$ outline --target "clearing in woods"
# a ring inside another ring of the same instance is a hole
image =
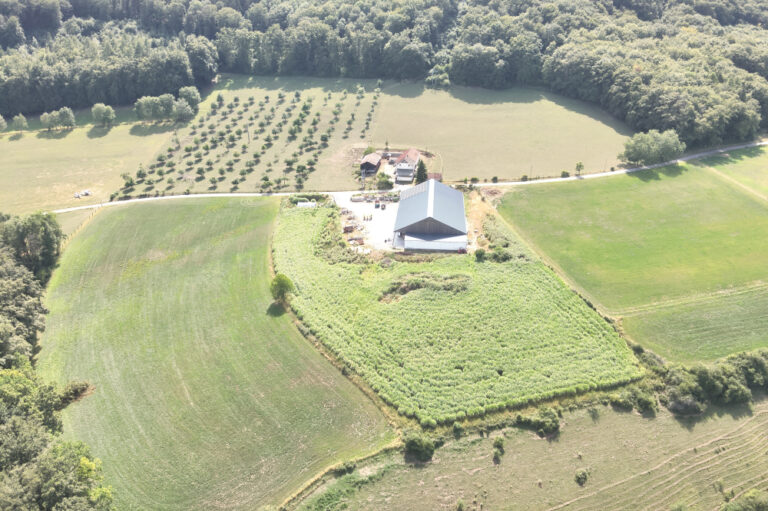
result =
[[[753,410],[738,407],[715,411],[697,419],[679,419],[662,409],[655,418],[642,418],[638,414],[615,412],[606,406],[564,414],[564,428],[556,440],[549,441],[525,430],[509,429],[481,439],[475,434],[450,442],[436,451],[432,463],[417,467],[394,455],[381,456],[360,467],[357,472],[329,483],[299,507],[305,510],[342,509],[339,503],[356,510],[401,509],[415,510],[456,509],[460,499],[468,511],[484,509],[526,509],[542,511],[588,511],[597,509],[651,511],[676,509],[703,510],[719,509],[726,499],[752,488],[768,489],[768,460],[764,454],[768,444],[768,403],[759,400]],[[504,435],[504,455],[496,465],[492,459],[494,438]],[[574,481],[575,472],[583,469],[588,471],[588,480],[582,488]]]
[[[577,162],[584,162],[585,173],[608,170],[618,164],[617,158],[627,137],[632,134],[628,127],[596,106],[537,89],[523,88],[496,90],[452,86],[450,91],[426,90],[422,84],[393,84],[384,87],[372,131],[372,139],[378,148],[388,141],[391,147],[414,146],[436,153],[434,172],[442,170],[446,181],[457,181],[474,177],[489,181],[496,175],[501,181],[518,179],[525,175],[529,177],[559,177],[562,171],[573,173]]]
[[[497,243],[507,245],[499,254],[504,262],[478,262],[473,255],[449,255],[421,262],[373,261],[342,248],[337,210],[328,206],[314,209],[284,207],[279,217],[273,245],[275,268],[293,279],[298,291],[291,303],[308,330],[362,377],[380,396],[406,416],[413,416],[427,424],[477,416],[560,395],[569,395],[630,381],[642,374],[624,340],[541,262],[522,247],[516,238],[498,228],[493,232]]]
[[[734,352],[768,345],[768,272],[763,255],[768,251],[768,202],[760,198],[760,184],[767,180],[758,170],[768,165],[768,153],[762,147],[672,167],[597,180],[514,188],[503,199],[498,210],[582,292],[614,317],[621,317],[623,326],[630,338],[668,358],[680,361],[712,360]]]
[[[374,451],[394,438],[380,410],[305,341],[288,317],[271,304],[269,289],[268,241],[279,203],[276,199],[229,199],[221,198],[136,204],[99,211],[67,246],[48,288],[46,304],[50,310],[39,363],[41,374],[50,381],[88,380],[96,387],[92,395],[66,409],[64,416],[66,436],[86,441],[104,462],[105,478],[115,489],[117,505],[125,509],[257,508],[264,504],[277,504],[329,464]]]

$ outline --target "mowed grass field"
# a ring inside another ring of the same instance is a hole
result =
[[[384,87],[380,108],[376,115],[372,135],[375,146],[382,146],[388,141],[391,147],[415,146],[437,154],[434,171],[442,171],[446,181],[457,181],[474,177],[490,181],[495,175],[501,180],[520,179],[524,174],[530,178],[559,176],[563,170],[573,174],[577,162],[584,162],[586,173],[606,170],[618,164],[617,157],[631,132],[626,126],[597,107],[538,89],[516,88],[500,91],[455,86],[449,91],[426,90],[422,84],[392,84]]]
[[[636,341],[666,357],[680,361],[711,360],[733,352],[768,345],[768,319],[764,313],[768,298],[768,201],[761,198],[757,189],[748,188],[768,162],[765,151],[749,151],[690,164],[595,180],[515,188],[505,196],[498,210],[579,289],[611,315],[622,318],[625,331]]]
[[[685,509],[690,511],[717,510],[725,501],[725,495],[739,495],[752,488],[768,489],[768,460],[764,454],[768,443],[768,406],[763,400],[751,412],[745,409],[718,410],[702,419],[681,420],[662,410],[655,418],[643,418],[636,414],[619,413],[604,407],[565,414],[562,432],[556,440],[547,441],[528,431],[515,429],[492,433],[491,437],[480,438],[475,434],[450,442],[436,451],[432,462],[423,466],[415,466],[394,455],[381,457],[362,467],[351,477],[371,482],[355,485],[343,479],[332,481],[303,503],[298,509],[315,511],[332,509],[375,510],[387,509],[430,510],[455,510],[460,499],[468,510],[488,509],[554,511],[624,510],[628,511]],[[493,440],[504,435],[504,453],[498,465],[493,462]],[[575,472],[583,469],[590,471],[587,482],[582,488],[574,480]]]
[[[120,509],[258,509],[261,505],[276,504],[328,465],[376,450],[394,438],[381,412],[299,334],[289,317],[270,305],[268,245],[278,207],[277,199],[227,199],[221,198],[125,205],[100,211],[70,242],[50,283],[46,303],[50,310],[39,366],[44,378],[61,383],[74,379],[88,380],[95,387],[92,394],[67,409],[64,416],[66,436],[86,441],[104,462],[105,477],[114,488]]]
[[[143,126],[135,124],[120,124],[108,130],[86,125],[67,131],[56,132],[26,131],[22,134],[6,132],[0,135],[0,212],[19,214],[97,203],[109,200],[110,194],[116,190],[123,181],[120,176],[124,172],[135,173],[139,165],[150,161],[172,135],[170,128],[163,126]],[[90,197],[75,199],[73,194],[86,189],[93,193]]]

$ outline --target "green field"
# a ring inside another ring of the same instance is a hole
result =
[[[169,127],[121,124],[108,131],[91,126],[78,127],[70,131],[48,133],[44,131],[25,132],[21,135],[6,133],[0,135],[0,211],[16,214],[97,203],[109,200],[109,195],[123,183],[120,174],[124,172],[134,173],[139,165],[152,159],[170,137],[172,133]],[[94,195],[76,200],[73,194],[88,188]]]
[[[516,88],[500,91],[455,86],[449,91],[425,90],[422,84],[394,84],[384,87],[380,109],[376,115],[372,136],[376,145],[383,145],[387,140],[392,147],[414,146],[437,153],[436,172],[442,166],[445,179],[455,181],[473,177],[490,180],[495,175],[501,180],[517,179],[526,174],[529,178],[559,176],[563,170],[573,173],[577,161],[583,161],[586,172],[604,171],[618,164],[617,158],[630,131],[627,127],[597,107],[538,89]]]
[[[58,382],[83,378],[94,385],[94,393],[66,410],[64,417],[66,436],[86,441],[103,461],[106,479],[114,488],[120,509],[197,509],[228,508],[255,509],[264,504],[276,504],[330,464],[376,450],[394,438],[381,412],[299,334],[289,317],[271,305],[268,287],[268,242],[279,203],[273,199],[192,199],[179,201],[127,205],[99,212],[69,244],[50,283],[46,303],[50,310],[39,366],[44,378]]]
[[[745,409],[720,410],[694,422],[678,419],[663,411],[651,419],[599,407],[590,413],[585,410],[564,414],[565,427],[556,441],[545,441],[524,430],[510,429],[482,439],[475,434],[450,442],[436,451],[432,462],[424,466],[415,466],[404,462],[401,455],[382,456],[361,467],[347,479],[330,480],[298,508],[310,511],[404,509],[416,511],[440,509],[455,510],[460,499],[468,511],[517,509],[549,511],[634,510],[658,511],[675,509],[678,504],[688,511],[717,510],[725,501],[725,495],[738,495],[752,488],[768,489],[768,460],[764,454],[767,443],[768,403],[762,401],[751,412]],[[499,464],[492,462],[493,440],[502,434],[505,438],[505,452]],[[588,468],[589,477],[583,488],[574,481],[575,471]]]
[[[752,195],[768,197],[768,148],[764,146],[729,152],[723,155],[692,162],[696,166],[714,167],[724,174],[756,193]]]
[[[538,260],[515,248],[509,261],[478,263],[472,255],[455,255],[421,263],[385,261],[382,265],[365,261],[339,247],[337,214],[334,208],[305,209],[287,208],[281,211],[273,245],[275,268],[292,278],[298,289],[292,305],[307,328],[368,382],[382,397],[404,415],[444,422],[526,404],[533,401],[629,381],[641,374],[632,353],[615,331]]]
[[[625,330],[633,339],[667,357],[678,360],[710,360],[737,351],[768,345],[762,304],[768,301],[765,282],[768,278],[765,256],[768,251],[768,204],[734,179],[745,179],[768,160],[762,150],[754,157],[744,155],[590,181],[538,185],[516,188],[506,195],[498,210],[581,291],[610,314],[624,318]]]

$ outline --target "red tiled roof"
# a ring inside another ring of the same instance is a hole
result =
[[[420,154],[418,150],[414,148],[410,148],[409,150],[403,153],[396,159],[395,164],[399,164],[404,161],[413,165],[415,165],[420,156]]]

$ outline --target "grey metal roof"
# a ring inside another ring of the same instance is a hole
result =
[[[427,218],[431,218],[460,232],[466,234],[467,228],[464,207],[464,198],[461,192],[432,179],[401,192],[397,215],[396,217],[394,231],[400,231],[414,224]]]

